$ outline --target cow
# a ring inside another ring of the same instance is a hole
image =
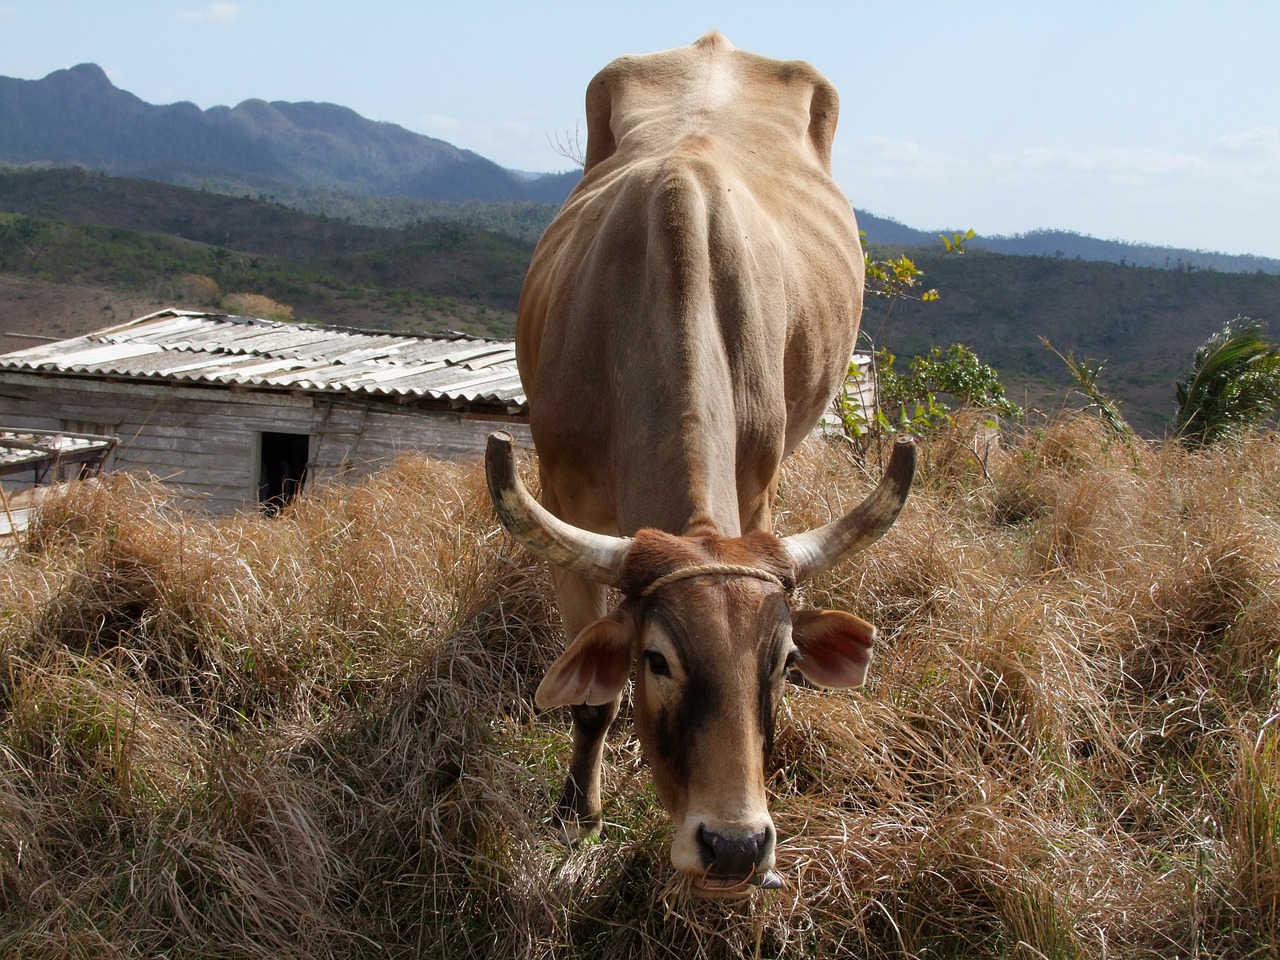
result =
[[[910,488],[916,455],[909,440],[896,445],[882,479],[862,506],[821,528],[779,539],[770,530],[781,462],[814,427],[845,376],[861,313],[864,266],[852,207],[831,178],[831,149],[839,105],[834,87],[807,63],[777,61],[739,50],[714,31],[684,49],[616,59],[593,78],[586,93],[587,141],[584,175],[536,246],[520,299],[516,331],[517,362],[527,394],[541,488],[540,503],[520,483],[510,435],[491,435],[486,455],[489,489],[500,521],[516,539],[551,564],[555,594],[570,643],[542,680],[534,697],[539,708],[570,707],[573,751],[555,817],[571,843],[601,828],[600,770],[604,739],[633,673],[633,721],[661,802],[675,823],[671,862],[702,893],[725,896],[782,885],[775,866],[776,831],[767,808],[765,778],[784,681],[791,665],[817,685],[848,689],[864,682],[875,628],[846,611],[804,609],[791,602],[795,586],[875,541],[896,519]],[[607,588],[620,590],[621,602],[609,609]]]

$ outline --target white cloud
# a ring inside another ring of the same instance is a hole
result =
[[[242,10],[241,5],[236,3],[220,2],[214,1],[202,7],[185,9],[177,12],[178,19],[189,22],[214,24],[215,25],[228,25],[239,20]]]
[[[1280,165],[1280,127],[1272,126],[1263,126],[1236,133],[1222,136],[1213,142],[1211,150],[1225,159],[1266,166]]]

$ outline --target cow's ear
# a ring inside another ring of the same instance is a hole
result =
[[[798,649],[794,664],[808,680],[820,686],[836,688],[856,687],[863,683],[870,663],[875,632],[873,625],[851,614],[833,610],[809,610],[792,613],[792,639]]]
[[[831,172],[832,150],[839,112],[839,98],[834,86],[819,77],[815,82],[810,101],[810,120],[808,133],[812,148],[827,172]]]
[[[633,649],[634,619],[621,608],[587,626],[551,667],[536,691],[535,702],[539,708],[568,705],[602,705],[610,702],[621,693],[629,677]]]
[[[584,161],[584,175],[590,172],[592,168],[616,152],[616,142],[612,126],[613,93],[616,80],[614,68],[606,67],[597,74],[588,85],[586,97],[586,112],[588,141]]]

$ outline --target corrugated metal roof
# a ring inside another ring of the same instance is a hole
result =
[[[420,398],[499,407],[519,413],[527,403],[516,367],[513,341],[375,333],[187,311],[167,310],[80,337],[30,348],[0,356],[0,370],[47,372],[180,383],[234,385],[313,392]]]

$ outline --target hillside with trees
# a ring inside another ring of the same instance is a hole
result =
[[[257,293],[288,307],[297,319],[383,329],[451,330],[510,337],[519,291],[533,246],[531,237],[555,207],[519,201],[494,207],[473,202],[455,219],[418,219],[392,229],[300,212],[282,204],[73,169],[11,169],[0,172],[0,273],[55,283],[94,283],[114,289],[149,291],[168,305],[215,308],[226,293]],[[966,245],[966,254],[944,256],[936,236],[931,248],[905,247],[884,240],[883,220],[862,217],[873,256],[907,253],[928,271],[922,283],[940,292],[935,302],[901,301],[885,329],[877,302],[868,303],[864,347],[884,347],[905,358],[956,342],[966,344],[1005,379],[1012,399],[1025,407],[1061,406],[1073,382],[1065,364],[1043,344],[1104,364],[1100,382],[1120,400],[1132,425],[1143,433],[1159,433],[1170,424],[1175,383],[1204,339],[1237,315],[1271,322],[1280,317],[1280,275],[1142,267],[1055,256],[998,255]],[[416,201],[383,200],[402,222]],[[469,216],[490,229],[461,221]]]
[[[195,308],[219,308],[223,293],[258,293],[288,307],[297,319],[382,329],[443,330],[509,336],[532,243],[457,222],[433,219],[397,229],[380,229],[298,212],[277,204],[186,189],[145,180],[116,178],[81,170],[0,172],[0,252],[0,272],[52,283],[93,283],[107,288],[149,292],[160,301]]]
[[[1175,403],[1174,382],[1189,366],[1195,349],[1237,315],[1280,324],[1280,275],[1189,270],[1170,270],[1042,256],[1032,257],[993,254],[979,249],[935,260],[937,252],[919,252],[920,263],[933,260],[924,283],[940,292],[934,302],[903,301],[895,307],[887,334],[879,332],[873,304],[864,322],[864,332],[897,354],[913,357],[940,343],[962,342],[1003,375],[1013,398],[1026,407],[1057,403],[1074,383],[1063,362],[1046,345],[1104,365],[1099,382],[1120,401],[1131,424],[1142,433],[1159,433],[1169,425]]]

